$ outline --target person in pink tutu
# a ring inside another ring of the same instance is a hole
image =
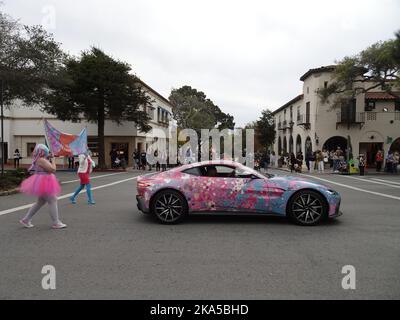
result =
[[[37,201],[29,210],[25,217],[19,221],[26,228],[33,228],[32,220],[33,216],[38,212],[41,207],[47,203],[50,208],[50,216],[52,220],[52,229],[62,229],[68,226],[60,221],[58,212],[57,197],[61,191],[61,187],[54,174],[56,171],[56,166],[50,153],[48,147],[42,144],[37,144],[32,154],[32,164],[29,170],[34,172],[34,174],[22,182],[19,189],[23,193],[29,195],[38,197]]]

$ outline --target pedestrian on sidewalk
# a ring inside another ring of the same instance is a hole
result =
[[[293,172],[295,170],[296,158],[293,152],[291,154],[290,152],[289,161],[290,171]]]
[[[366,162],[364,154],[360,154],[358,158],[359,162],[359,172],[360,176],[364,176],[365,174],[365,170]]]
[[[376,165],[376,171],[379,172],[381,171],[383,162],[384,160],[384,156],[382,151],[380,150],[379,150],[376,155],[375,159]]]
[[[298,151],[296,158],[298,167],[297,172],[301,173],[302,171],[302,169],[304,157],[301,151],[299,153]]]
[[[398,170],[398,168],[397,170],[400,160],[400,156],[398,151],[395,151],[393,155],[393,173],[396,173],[397,175]]]
[[[19,151],[19,149],[15,149],[13,157],[14,161],[14,168],[17,169],[19,168],[19,164],[21,158],[22,159],[21,155]]]
[[[386,171],[389,173],[394,173],[394,156],[392,151],[389,151],[386,160]]]
[[[138,151],[136,149],[133,153],[133,169],[135,169],[139,170],[140,168],[140,155]]]
[[[321,150],[318,150],[316,156],[317,169],[319,173],[324,173],[324,156]]]
[[[79,163],[78,174],[80,181],[79,187],[75,190],[74,194],[70,198],[71,204],[76,204],[76,198],[81,191],[86,187],[87,199],[89,205],[93,205],[96,203],[93,199],[91,188],[90,175],[94,168],[95,164],[90,155],[90,151],[87,153],[79,155]]]
[[[309,172],[312,173],[314,171],[315,167],[315,154],[314,152],[310,152],[309,157]]]
[[[29,210],[25,217],[19,221],[26,228],[31,228],[35,226],[32,223],[33,216],[38,212],[41,207],[47,203],[50,208],[50,216],[52,220],[52,229],[62,229],[67,227],[67,225],[61,222],[59,218],[57,200],[57,196],[61,193],[61,188],[54,174],[56,171],[56,165],[53,157],[46,146],[42,144],[37,144],[32,154],[32,164],[29,170],[34,173],[33,175],[23,181],[19,189],[23,193],[38,197],[37,201]]]

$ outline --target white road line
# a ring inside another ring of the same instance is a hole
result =
[[[301,174],[302,176],[306,176],[311,178],[314,179],[320,180],[328,183],[340,186],[354,190],[366,193],[373,194],[379,196],[393,199],[398,200],[400,200],[400,197],[390,195],[372,191],[359,188],[336,182],[318,177],[305,174]]]
[[[396,182],[388,180],[381,179],[371,178],[371,180],[379,181],[393,184],[398,185],[400,185],[400,182]]]
[[[394,185],[386,183],[375,181],[370,180],[372,179],[362,178],[353,177],[351,176],[341,175],[341,177],[349,178],[361,181],[365,182],[364,181],[377,184],[383,185],[395,188],[400,188],[400,185]]]
[[[0,216],[19,211],[28,209],[34,205],[36,203],[33,203],[29,204],[13,208],[1,211],[0,212]],[[92,188],[92,190],[96,190],[112,186],[136,179],[141,176],[137,176],[135,177],[130,178],[122,180],[121,180],[111,183],[95,187]],[[73,193],[69,193],[58,197],[58,200],[65,199],[70,197],[74,194]],[[86,191],[81,191],[82,194]]]
[[[107,174],[103,175],[95,176],[90,177],[91,180],[100,178],[112,176],[114,175],[127,174],[127,172],[119,172],[117,173]],[[65,181],[61,182],[62,185],[67,184],[79,182],[81,181],[78,179],[75,180]]]

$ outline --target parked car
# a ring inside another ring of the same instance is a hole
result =
[[[339,209],[341,200],[339,193],[321,184],[301,178],[288,176],[275,176],[268,174],[264,174],[235,162],[223,160],[202,162],[181,166],[165,172],[138,177],[137,182],[137,201],[138,207],[142,212],[154,214],[163,223],[169,224],[179,222],[188,214],[195,212],[223,212],[269,214],[288,217],[293,222],[300,225],[315,225],[327,218],[333,218],[342,214]]]

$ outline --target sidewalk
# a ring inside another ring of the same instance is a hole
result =
[[[400,176],[400,173],[394,173],[394,174],[382,171],[378,172],[372,169],[373,170],[367,171],[366,169],[365,173],[365,176]],[[315,170],[311,173],[306,169],[307,170],[302,170],[302,172],[300,173],[307,174],[323,175],[327,174],[338,175],[343,175],[340,173],[334,173],[331,168],[325,170],[323,173],[321,173]],[[272,169],[286,172],[291,173],[290,169],[286,167],[276,168],[278,167],[268,167],[268,170]],[[352,174],[347,174],[345,175],[359,176],[359,173],[354,173]],[[297,172],[293,172],[294,175]]]

